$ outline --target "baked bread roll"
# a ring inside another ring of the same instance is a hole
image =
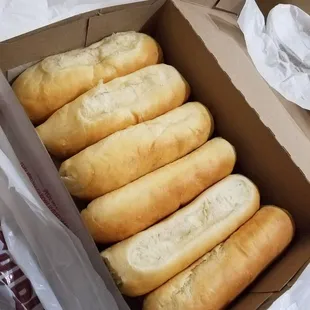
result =
[[[292,218],[287,212],[272,206],[268,206],[261,209],[245,224],[227,240],[202,257],[202,258],[184,271],[147,296],[144,302],[143,310],[217,310],[222,309],[242,292],[287,246],[293,238],[294,230],[294,224]]]
[[[87,148],[64,162],[60,168],[60,175],[71,194],[78,197],[88,199],[93,199],[118,188],[185,155],[198,147],[207,141],[211,133],[213,124],[212,117],[207,109],[201,104],[197,102],[192,102],[177,108],[153,120],[139,124],[115,133]]]
[[[146,66],[155,64],[161,61],[161,50],[157,43],[150,37],[144,34],[131,31],[114,34],[88,47],[48,57],[42,61],[27,69],[17,78],[12,87],[31,120],[36,124],[45,121],[51,114],[64,105],[96,85],[100,79],[107,82],[117,77],[128,74]]]
[[[259,209],[259,193],[255,185],[242,175],[230,175],[205,191],[192,202],[163,221],[150,228],[114,245],[101,253],[119,288],[123,294],[131,296],[143,295],[155,289],[184,269],[224,240],[250,218]]]
[[[186,204],[207,188],[225,177],[231,173],[234,167],[236,160],[235,150],[231,144],[222,138],[214,138],[193,152],[180,159],[142,177],[137,180],[92,201],[85,210],[81,214],[85,224],[96,242],[106,243],[119,241],[129,237],[145,229],[175,211],[182,205]]]
[[[159,64],[144,68],[128,75],[123,77],[117,78],[105,84],[101,82],[95,87],[64,106],[57,111],[44,123],[37,128],[37,132],[50,153],[58,157],[69,157],[115,132],[144,121],[150,120],[179,106],[186,101],[189,95],[189,87],[187,83],[179,73],[171,66],[163,64]]]

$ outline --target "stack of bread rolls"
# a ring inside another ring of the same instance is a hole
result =
[[[211,310],[222,309],[247,287],[288,245],[293,238],[294,228],[293,220],[287,212],[275,206],[260,207],[260,193],[254,184],[244,176],[232,173],[236,162],[235,148],[220,136],[209,140],[213,133],[214,123],[209,110],[201,103],[194,101],[187,102],[190,95],[190,86],[175,67],[162,63],[162,52],[157,42],[146,34],[132,32],[116,33],[86,48],[48,57],[22,73],[13,84],[13,88],[33,123],[37,125],[36,131],[49,152],[63,161],[59,171],[60,177],[72,195],[89,202],[81,215],[89,231],[96,242],[110,245],[101,255],[122,293],[129,296],[147,295],[143,306],[145,310],[161,309],[170,310]]]

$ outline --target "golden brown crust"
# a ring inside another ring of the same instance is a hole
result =
[[[143,295],[153,290],[183,270],[229,236],[251,217],[259,209],[259,193],[255,185],[242,175],[230,175],[209,188],[188,205],[161,222],[137,234],[110,247],[101,254],[112,272],[123,294],[131,296]]]
[[[29,68],[20,75],[13,84],[13,88],[16,94],[31,120],[36,124],[41,123],[47,119],[51,114],[64,105],[96,85],[101,78],[107,82],[117,77],[125,75],[147,66],[158,63],[161,59],[161,51],[157,43],[149,36],[131,31],[129,32],[118,33],[104,39],[86,48],[71,51],[49,57]]]
[[[146,67],[128,75],[117,78],[107,83],[102,83],[102,81],[95,87],[64,106],[51,115],[46,122],[37,127],[37,132],[50,153],[61,158],[67,158],[76,154],[83,149],[95,143],[113,133],[139,123],[150,120],[163,114],[179,106],[187,100],[190,91],[187,83],[175,68],[171,66],[163,64],[159,64]]]
[[[207,141],[210,135],[210,131],[212,127],[212,119],[208,110],[201,104],[197,102],[192,102],[186,104],[152,120],[136,125],[115,133],[87,148],[64,162],[60,168],[60,175],[71,194],[78,197],[88,199],[93,199],[119,188],[140,177],[165,165],[176,160],[194,150]]]
[[[182,205],[184,205],[190,201],[211,185],[217,182],[231,173],[234,167],[236,156],[233,146],[228,142],[221,138],[214,138],[193,152],[182,158],[153,172],[146,175],[133,182],[126,185],[121,188],[96,199],[89,204],[87,209],[83,210],[81,215],[85,223],[96,242],[107,243],[123,240],[148,227],[175,211]]]
[[[285,210],[272,206],[266,206],[260,210],[245,224],[227,240],[205,255],[201,259],[156,290],[148,295],[144,303],[143,310],[216,310],[221,309],[227,305],[241,293],[287,246],[293,238],[294,230],[294,224],[292,218]]]

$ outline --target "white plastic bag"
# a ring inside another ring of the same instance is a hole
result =
[[[8,190],[10,195],[14,197],[13,207],[6,203],[14,219],[28,243],[41,271],[64,310],[90,310],[94,309],[121,310],[128,310],[129,308],[115,284],[108,270],[102,261],[94,242],[83,224],[77,208],[70,195],[60,180],[56,167],[36,133],[33,126],[5,78],[0,71],[0,125],[2,129],[0,133],[0,169],[8,182],[1,188]],[[2,193],[0,187],[0,198]]]
[[[0,208],[1,226],[9,251],[18,265],[31,282],[45,310],[97,310],[101,309],[111,310],[118,309],[115,301],[102,280],[93,268],[78,238],[63,224],[57,218],[44,204],[21,167],[1,128],[0,131]]]

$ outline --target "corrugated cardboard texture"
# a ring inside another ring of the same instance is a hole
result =
[[[37,31],[0,46],[0,55],[5,55],[0,66],[6,69],[65,50],[91,43],[114,31],[140,29],[148,25],[163,49],[166,62],[175,66],[190,83],[193,93],[192,98],[200,101],[209,107],[215,119],[216,132],[228,140],[236,147],[240,171],[252,179],[260,188],[263,203],[273,203],[289,210],[295,218],[298,230],[298,236],[293,244],[282,257],[273,264],[236,302],[233,309],[251,310],[263,305],[264,301],[283,288],[310,257],[310,244],[304,236],[310,233],[309,225],[310,215],[310,188],[307,180],[295,164],[304,169],[304,173],[310,177],[310,169],[308,157],[301,157],[299,149],[291,153],[292,160],[281,144],[291,152],[304,141],[304,151],[310,153],[310,143],[275,95],[269,88],[256,71],[246,53],[242,36],[236,25],[236,16],[223,12],[215,11],[175,0],[166,2],[156,15],[162,1],[130,6],[126,6],[93,12]],[[141,309],[141,300],[128,301],[133,309]],[[14,50],[24,46],[24,52]],[[15,54],[13,58],[8,57],[10,52]]]

